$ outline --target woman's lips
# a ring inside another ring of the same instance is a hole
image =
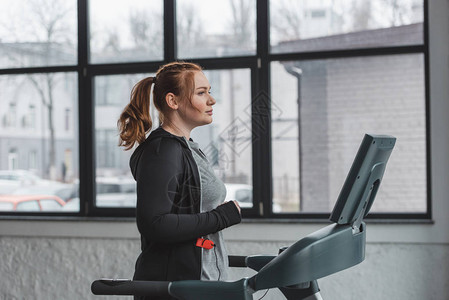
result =
[[[213,113],[213,110],[205,112],[210,115],[214,114]]]

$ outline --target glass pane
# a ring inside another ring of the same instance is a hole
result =
[[[40,211],[40,208],[38,203],[37,200],[32,200],[34,201],[24,201],[17,204],[17,206],[16,211],[29,212],[35,212]]]
[[[95,91],[95,130],[96,162],[96,205],[100,207],[134,207],[136,204],[136,188],[135,181],[130,172],[129,163],[129,159],[133,151],[124,151],[118,145],[118,138],[117,121],[124,107],[129,103],[130,95],[132,88],[137,82],[146,77],[153,75],[147,74],[138,74],[122,75],[101,76],[97,76],[94,81]],[[153,105],[151,105],[150,110],[153,123],[153,128],[157,128],[158,124],[158,115]]]
[[[79,201],[78,196],[79,161],[78,154],[78,86],[76,73],[50,73],[46,74],[12,75],[0,75],[0,88],[2,95],[0,102],[0,203],[21,203],[26,201],[37,202],[44,195],[48,196],[64,206],[63,210]],[[24,204],[16,207],[22,209],[33,208],[36,204]],[[79,204],[71,208],[70,211],[79,211]]]
[[[2,0],[0,12],[0,68],[12,68],[61,65],[73,65],[77,63],[77,0]]]
[[[256,0],[207,1],[209,0],[177,0],[177,35],[178,57],[183,58],[218,57],[248,55],[256,54]]]
[[[56,198],[46,198],[48,199],[43,199],[39,200],[39,201],[41,208],[42,211],[52,211],[54,212],[61,211],[65,203],[66,202],[60,201]]]
[[[424,56],[420,54],[380,56],[272,63],[272,103],[280,108],[283,113],[272,121],[273,150],[273,173],[274,201],[282,207],[282,212],[330,212],[334,205],[362,139],[365,133],[394,135],[397,139],[396,146],[390,158],[380,189],[371,212],[401,212],[419,213],[426,212],[427,187],[426,182],[426,130],[425,107]]]
[[[94,63],[106,63],[159,60],[163,60],[163,1],[157,1],[138,0],[130,1],[123,1],[89,0],[89,7],[90,49],[90,61]]]
[[[211,85],[211,92],[217,103],[213,107],[213,120],[211,124],[195,128],[191,134],[191,138],[199,144],[200,148],[206,155],[216,174],[225,184],[227,190],[226,201],[233,200],[238,200],[242,208],[249,208],[253,207],[252,198],[252,142],[251,113],[251,74],[249,69],[231,69],[229,70],[216,70],[204,72]]]
[[[308,52],[328,50],[391,46],[401,46],[419,44],[423,44],[423,0],[379,0],[371,1],[349,0],[322,0],[318,1],[302,0],[285,0],[281,1],[270,1],[270,24],[271,53],[298,52]]]
[[[14,208],[14,203],[4,202],[3,202],[0,200],[0,211],[12,211]],[[0,196],[0,198],[1,200],[2,196]]]

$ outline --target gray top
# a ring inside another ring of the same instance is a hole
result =
[[[223,203],[226,197],[226,188],[224,184],[215,174],[213,169],[204,153],[199,148],[199,144],[189,139],[188,143],[198,167],[201,180],[201,212],[210,211]],[[202,265],[201,280],[216,280],[225,281],[228,277],[228,256],[221,230],[219,232],[210,234],[202,238],[206,238],[213,241],[216,247],[212,249],[202,249]]]

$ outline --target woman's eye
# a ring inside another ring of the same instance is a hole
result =
[[[206,94],[206,93],[211,94],[210,91],[205,92],[207,91],[202,91],[197,93],[199,94],[197,95],[201,95],[199,96]]]

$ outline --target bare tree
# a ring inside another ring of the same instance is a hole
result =
[[[48,128],[50,133],[49,150],[49,177],[54,180],[56,176],[56,152],[55,137],[54,114],[54,96],[53,94],[56,83],[56,78],[55,74],[46,73],[41,75],[28,75],[28,78],[33,85],[37,91],[43,106],[47,111],[47,116]]]
[[[135,10],[130,12],[129,17],[130,33],[136,47],[136,49],[150,53],[154,55],[157,55],[163,47],[163,41],[160,37],[163,35],[162,28],[162,17],[159,13],[150,12],[139,10]]]
[[[302,2],[294,0],[282,0],[273,5],[273,21],[271,22],[271,26],[273,29],[275,34],[280,37],[277,39],[284,40],[296,40],[301,38],[300,29],[301,31],[302,22],[301,18],[302,14],[301,8]]]
[[[251,43],[253,39],[253,32],[255,32],[254,24],[253,20],[249,17],[248,12],[253,11],[252,1],[244,0],[230,0],[230,3],[232,15],[231,23],[230,25],[232,29],[233,37],[234,42],[241,47],[241,46],[248,47]]]
[[[202,24],[200,21],[200,19],[195,13],[195,7],[193,3],[186,3],[180,8],[182,9],[177,10],[178,14],[177,19],[177,39],[179,49],[189,49],[198,44],[204,41],[204,36]]]
[[[135,44],[139,48],[145,48],[148,42],[149,38],[151,38],[151,28],[149,18],[147,14],[143,11],[136,10],[130,12],[129,19],[130,28],[131,34]]]
[[[60,0],[29,0],[28,2],[34,21],[36,34],[39,38],[39,33],[43,33],[43,41],[47,55],[45,57],[45,64],[49,65],[53,55],[52,47],[62,41],[70,43],[70,39],[67,37],[70,30],[67,20],[67,16],[75,10],[75,8],[68,6],[66,1]],[[46,73],[40,76],[41,80],[31,75],[28,77],[38,92],[42,105],[47,109],[48,127],[50,133],[49,150],[49,175],[51,179],[55,179],[56,175],[56,150],[54,116],[54,90],[57,80],[56,74]]]
[[[67,16],[76,11],[76,8],[67,4],[67,1],[59,0],[28,0],[28,6],[31,12],[31,20],[34,26],[31,29],[34,33],[37,39],[47,43],[49,46],[53,43],[59,43],[64,42],[64,44],[71,44],[72,42],[68,34],[70,31],[70,27],[67,21]]]
[[[392,0],[384,0],[384,5],[392,11],[389,15],[390,26],[399,26],[412,23],[418,22],[422,22],[423,18],[423,5],[422,1],[412,0],[414,1]],[[421,14],[421,17],[418,15]]]
[[[121,47],[120,46],[120,37],[118,32],[117,31],[113,29],[109,29],[106,34],[106,39],[103,47],[103,51],[107,53],[109,52],[116,53],[116,54],[120,52]]]
[[[351,13],[353,21],[352,22],[352,27],[351,31],[359,31],[368,30],[372,17],[372,6],[371,1],[363,1],[353,0],[352,4]]]
[[[391,0],[384,0],[377,3],[377,7],[374,6],[372,1],[363,1],[353,0],[350,14],[353,18],[352,30],[368,30],[372,27],[392,27],[404,25],[414,22],[414,9],[419,9],[420,5],[415,1]]]

